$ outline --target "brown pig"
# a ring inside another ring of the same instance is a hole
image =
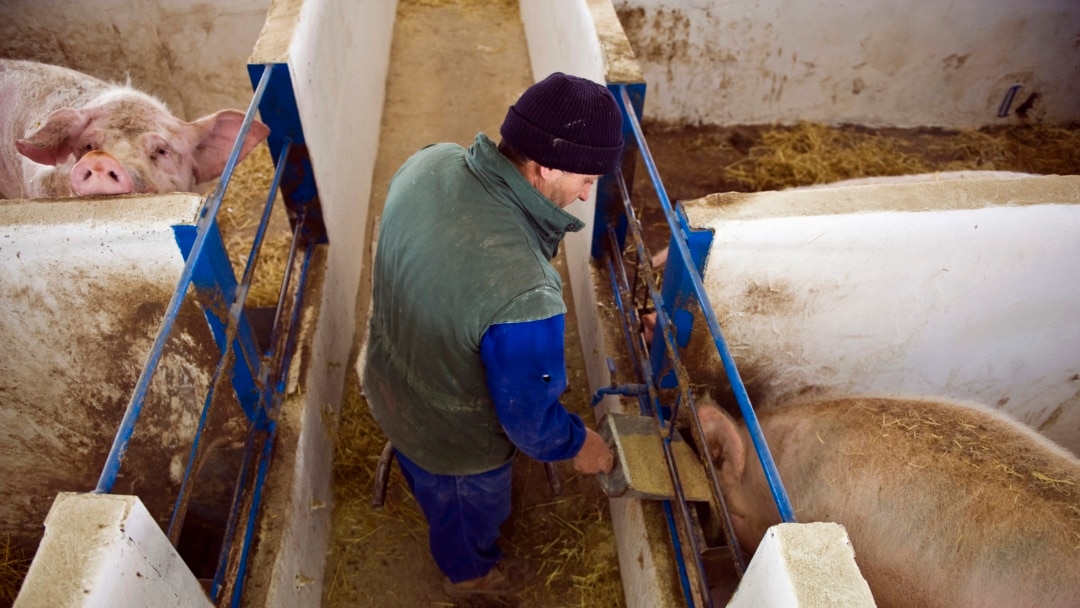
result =
[[[73,70],[35,62],[0,59],[0,198],[48,198],[91,195],[114,195],[134,193],[196,192],[198,185],[220,177],[242,123],[244,112],[227,108],[189,123],[174,116],[160,100],[127,85],[111,84]],[[243,143],[240,160],[269,135],[269,127],[254,120]]]
[[[1080,605],[1080,459],[1019,423],[982,407],[933,399],[878,397],[812,398],[759,412],[758,417],[798,522],[840,522],[849,535],[859,567],[880,607],[1003,607],[1074,608]],[[713,456],[737,537],[745,551],[755,551],[768,527],[781,522],[744,424],[737,424],[717,407],[705,403],[697,408],[705,442]]]

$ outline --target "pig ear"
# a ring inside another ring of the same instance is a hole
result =
[[[698,407],[698,417],[702,427],[702,433],[710,454],[720,465],[719,475],[722,481],[728,484],[737,483],[742,477],[745,467],[745,452],[742,437],[733,419],[725,412],[709,400],[702,400]]]
[[[234,109],[226,109],[201,118],[191,123],[202,137],[197,143],[193,154],[196,183],[202,183],[220,177],[224,170],[227,160],[244,119],[244,113]],[[253,120],[246,136],[237,162],[244,159],[256,146],[268,137],[270,129],[258,120]]]
[[[82,111],[69,108],[64,108],[52,112],[35,132],[24,138],[16,141],[16,148],[22,155],[39,164],[54,166],[72,154],[74,142],[81,136],[92,117],[90,111]]]

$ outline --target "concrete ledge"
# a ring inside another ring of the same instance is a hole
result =
[[[203,589],[139,499],[131,496],[62,493],[57,496],[45,522],[46,531],[14,606],[18,608],[94,606],[137,607],[150,606],[188,608],[212,605]]]
[[[837,523],[817,523],[797,524],[785,523],[771,527],[751,562],[734,596],[729,604],[729,608],[812,607],[864,608],[876,605],[867,584],[857,567],[853,550],[844,528]]]

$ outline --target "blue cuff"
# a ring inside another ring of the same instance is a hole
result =
[[[510,440],[524,453],[538,461],[554,461],[572,458],[580,451],[585,439],[585,427],[580,417],[567,411],[559,400],[567,385],[564,351],[565,316],[558,315],[538,321],[498,324],[489,327],[481,339],[480,354],[486,369],[486,382],[500,421]]]

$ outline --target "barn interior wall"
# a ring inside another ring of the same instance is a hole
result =
[[[193,3],[182,0],[96,0],[85,2],[65,0],[16,0],[0,4],[0,57],[40,61],[69,67],[108,81],[125,82],[129,77],[132,85],[161,98],[179,116],[191,120],[225,107],[245,109],[253,96],[245,66],[266,16],[268,0],[231,0],[227,2]]]
[[[202,200],[195,195],[161,195],[142,199],[97,200],[91,212],[78,200],[6,201],[0,208],[0,379],[0,488],[10,499],[0,504],[0,538],[30,555],[41,538],[43,521],[58,491],[89,491],[95,487],[114,437],[184,265],[173,226],[194,224]],[[177,316],[174,335],[145,400],[138,436],[129,444],[122,477],[114,490],[123,493],[136,488],[150,512],[166,526],[183,469],[172,466],[186,457],[209,386],[217,347],[195,302],[190,300]],[[133,305],[131,293],[142,296]]]
[[[1075,43],[1080,30],[1080,6],[1072,0],[1039,0],[1021,3],[1008,0],[872,0],[865,2],[833,2],[826,0],[763,0],[758,2],[683,0],[614,0],[649,85],[645,113],[650,119],[680,124],[790,124],[798,121],[875,126],[965,128],[1033,121],[1057,124],[1080,120],[1080,47]],[[997,116],[1005,94],[1012,85],[1021,85],[1007,118]]]

